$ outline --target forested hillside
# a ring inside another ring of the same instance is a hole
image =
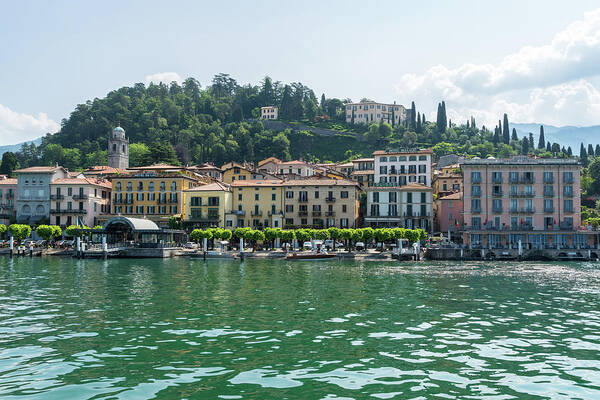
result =
[[[77,106],[68,118],[62,120],[60,132],[44,136],[41,145],[24,145],[16,155],[15,163],[22,167],[33,165],[58,163],[72,169],[107,163],[106,147],[109,132],[117,125],[123,126],[131,143],[131,166],[159,162],[180,163],[184,164],[210,161],[218,165],[230,160],[255,161],[273,155],[282,159],[299,158],[318,161],[340,161],[359,156],[368,156],[376,149],[432,146],[438,155],[452,152],[479,157],[534,153],[544,157],[572,155],[572,151],[557,144],[546,143],[543,137],[543,127],[540,135],[518,138],[515,130],[510,130],[506,113],[495,128],[478,127],[474,118],[464,122],[446,120],[446,103],[440,102],[435,122],[430,122],[412,104],[408,114],[408,121],[398,126],[391,126],[385,123],[366,126],[355,126],[344,123],[344,105],[349,99],[328,98],[323,93],[318,99],[313,90],[300,83],[283,84],[266,77],[257,85],[241,85],[228,75],[220,74],[214,77],[210,86],[203,89],[195,78],[188,78],[181,84],[137,84],[112,91],[104,98],[91,100]],[[333,136],[323,136],[301,129],[267,130],[258,120],[259,106],[276,105],[280,107],[280,119],[304,125],[334,129],[340,133]]]

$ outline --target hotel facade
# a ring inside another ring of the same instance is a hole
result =
[[[588,238],[581,226],[581,204],[580,163],[573,159],[537,159],[524,156],[518,156],[508,159],[476,159],[464,161],[461,165],[464,181],[464,225],[463,243],[471,247],[499,248],[516,246],[519,242],[526,248],[555,248],[584,247],[588,245]]]

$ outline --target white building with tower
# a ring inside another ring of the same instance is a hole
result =
[[[129,141],[125,135],[125,131],[121,126],[114,128],[109,137],[108,144],[108,166],[113,168],[126,169],[129,167]]]

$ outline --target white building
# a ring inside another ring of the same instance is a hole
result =
[[[433,150],[426,149],[412,151],[408,150],[398,151],[374,151],[374,176],[373,181],[366,190],[367,194],[367,214],[365,218],[365,225],[372,226],[403,227],[411,229],[421,228],[431,232],[433,225],[432,160]]]
[[[405,122],[407,118],[407,111],[404,106],[396,104],[388,104],[372,102],[364,102],[359,103],[346,103],[346,122],[349,123],[359,124],[361,123],[366,124],[384,122],[388,123],[394,126]]]
[[[278,107],[274,106],[267,106],[265,107],[261,107],[261,111],[260,118],[264,120],[266,119],[269,120],[274,120],[278,119]]]

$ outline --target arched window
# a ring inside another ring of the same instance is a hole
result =
[[[165,191],[166,189],[166,185],[165,181],[161,181],[160,184],[160,191]]]
[[[117,182],[116,185],[116,191],[121,191],[122,187],[121,182]]]
[[[139,181],[137,186],[137,190],[140,191],[144,190],[143,189],[143,182],[141,181]]]
[[[150,191],[154,191],[154,182],[152,181],[150,182],[149,182],[148,186],[148,190]]]
[[[123,143],[122,148],[122,152],[125,153],[125,146]]]
[[[113,144],[112,149],[113,152],[116,152],[116,148],[117,150],[116,144]]]
[[[44,215],[45,213],[45,207],[42,205],[37,205],[36,210],[36,215]]]
[[[127,191],[132,191],[132,182],[130,181],[131,182],[127,182]]]
[[[31,214],[31,210],[30,206],[26,204],[22,208],[22,212],[24,215],[28,215]]]
[[[171,185],[171,191],[176,191],[177,189],[177,185],[176,181],[173,181]]]

